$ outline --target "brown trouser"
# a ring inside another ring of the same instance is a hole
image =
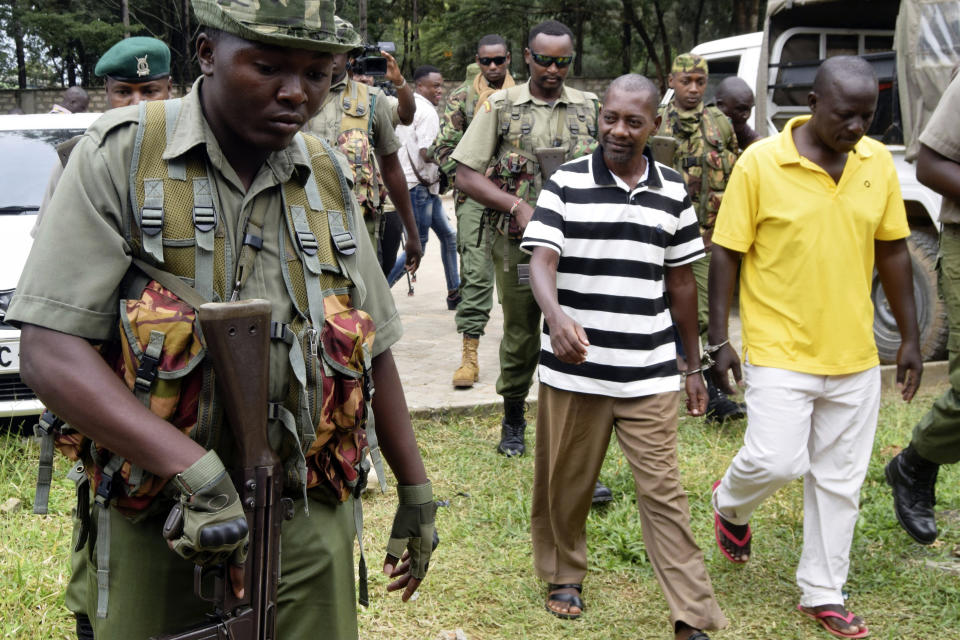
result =
[[[690,531],[688,501],[680,481],[676,453],[678,391],[636,398],[618,398],[569,392],[540,384],[539,390],[531,526],[535,568],[539,577],[549,583],[581,583],[586,573],[586,523],[594,488],[609,443],[611,428],[615,427],[620,447],[633,472],[646,551],[670,610],[672,624],[680,620],[697,629],[723,628],[728,622],[717,605],[701,552]]]

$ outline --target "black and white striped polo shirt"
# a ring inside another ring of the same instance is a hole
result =
[[[539,377],[541,382],[563,390],[619,397],[635,397],[679,389],[680,383],[676,361],[673,321],[664,296],[664,267],[681,266],[705,256],[696,217],[679,172],[653,162],[647,148],[648,169],[645,178],[631,191],[622,180],[607,170],[599,146],[593,154],[566,163],[556,170],[541,192],[533,217],[524,234],[521,248],[532,253],[535,247],[545,247],[560,254],[557,278],[558,301],[564,312],[584,327],[589,341],[586,361],[578,365],[563,363],[552,354],[548,325],[543,323]]]

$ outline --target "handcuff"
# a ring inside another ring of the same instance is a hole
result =
[[[717,364],[712,355],[718,352],[723,347],[729,344],[729,338],[716,345],[712,345],[708,344],[704,347],[700,362],[701,366],[694,370],[680,373],[681,376],[686,377],[690,375],[698,374],[707,371]]]

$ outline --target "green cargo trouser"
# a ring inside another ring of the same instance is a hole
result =
[[[88,615],[88,611],[86,607],[87,563],[87,547],[82,548],[78,551],[74,551],[81,531],[81,520],[78,515],[75,507],[72,513],[72,542],[70,548],[71,575],[66,588],[64,597],[65,605],[72,613]]]
[[[381,242],[383,231],[384,215],[379,215],[372,217],[365,215],[364,218],[366,229],[372,245],[376,251],[378,263],[382,259],[381,251]]]
[[[931,408],[914,428],[912,439],[912,445],[922,457],[940,464],[950,464],[960,460],[960,224],[944,224],[940,237],[939,285],[941,293],[946,303],[949,323],[949,336],[948,340],[950,388],[936,400]]]
[[[485,233],[491,234],[493,263],[498,297],[503,313],[503,335],[499,351],[501,372],[496,384],[496,392],[506,399],[523,399],[527,395],[538,363],[540,350],[540,324],[541,312],[534,298],[529,284],[518,284],[517,264],[529,264],[530,255],[520,250],[520,240],[507,239],[488,224]],[[504,258],[505,244],[507,256],[506,269]]]
[[[464,203],[457,207],[457,241],[460,258],[460,290],[461,300],[456,311],[456,324],[458,333],[479,336],[483,335],[493,303],[494,269],[490,254],[490,245],[493,238],[485,224],[479,248],[478,239],[483,221],[484,207],[469,197]]]
[[[292,520],[283,522],[278,595],[278,638],[315,638],[355,640],[358,636],[352,548],[355,532],[352,500],[335,507],[311,498],[309,502],[309,516],[304,514],[302,499],[295,501],[295,514]],[[165,513],[134,524],[112,509],[108,616],[96,619],[97,602],[96,551],[88,562],[88,611],[98,640],[120,639],[143,640],[158,633],[177,631],[201,622],[212,607],[195,597],[193,585],[194,565],[171,552],[161,534]],[[98,512],[94,509],[94,525]]]
[[[710,252],[708,251],[704,258],[694,261],[691,265],[696,284],[697,292],[697,309],[698,333],[704,343],[707,343],[708,321],[708,277],[710,261]]]

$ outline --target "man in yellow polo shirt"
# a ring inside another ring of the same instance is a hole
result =
[[[747,421],[744,444],[713,491],[718,548],[731,562],[746,563],[750,553],[749,517],[764,499],[798,476],[804,479],[804,543],[796,575],[801,594],[799,609],[837,637],[861,638],[869,634],[863,620],[846,610],[842,588],[846,580],[860,489],[867,470],[880,402],[880,368],[872,330],[871,278],[875,264],[904,340],[898,354],[897,382],[905,402],[913,397],[922,373],[910,262],[904,238],[910,235],[893,160],[884,145],[864,136],[872,121],[877,101],[877,79],[870,65],[860,57],[842,56],[826,60],[818,71],[808,101],[812,115],[792,119],[781,134],[753,143],[735,165],[717,219],[709,281],[710,324],[706,351],[717,359],[712,373],[719,386],[730,391],[729,370],[740,383],[740,361],[727,340],[727,319],[738,266],[742,262],[740,298],[746,387]]]

